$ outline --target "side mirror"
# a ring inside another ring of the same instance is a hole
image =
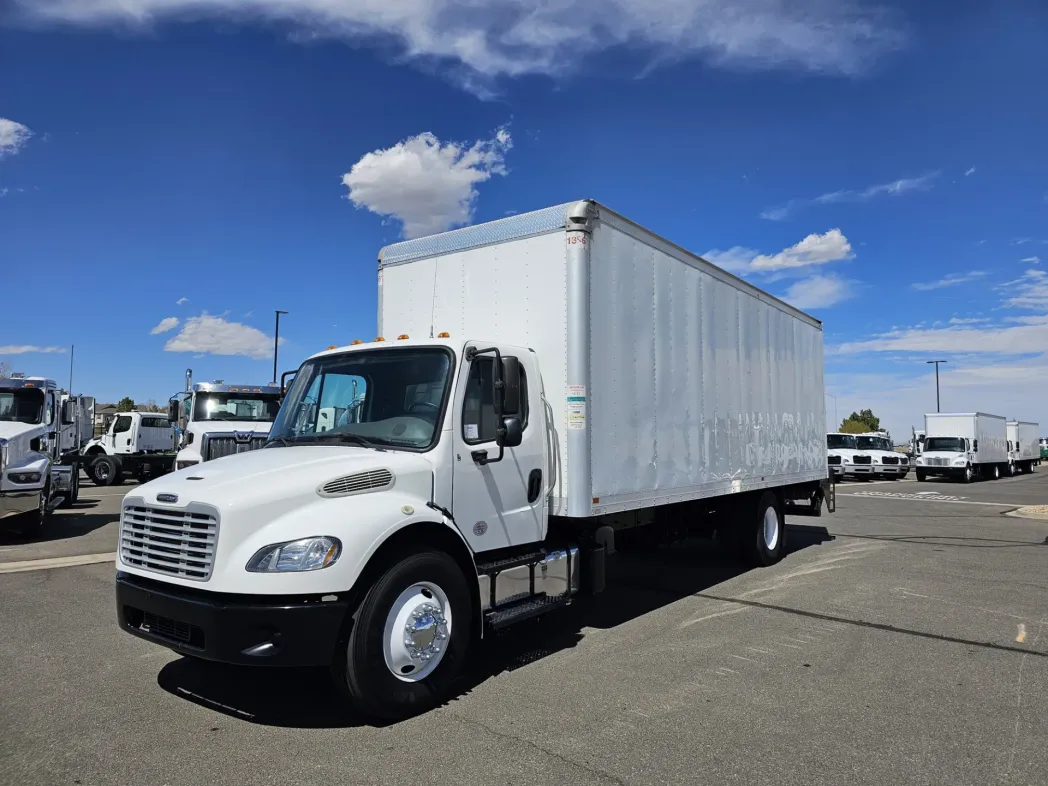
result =
[[[63,425],[71,425],[75,423],[77,418],[77,402],[74,400],[67,400],[62,405],[62,411],[61,416]]]
[[[511,415],[520,414],[521,393],[520,389],[521,381],[519,360],[512,356],[506,356],[501,359],[501,375],[502,379],[501,398],[501,412]]]
[[[180,406],[181,402],[177,399],[173,399],[168,402],[167,418],[170,423],[177,424],[179,420],[180,411]]]
[[[516,417],[505,417],[502,422],[502,428],[499,434],[499,443],[501,447],[512,448],[519,446],[521,444],[523,436],[523,430],[520,418]]]
[[[280,379],[281,397],[281,402],[286,395],[289,389],[288,378],[289,376],[293,380],[298,370],[294,370],[283,372]]]

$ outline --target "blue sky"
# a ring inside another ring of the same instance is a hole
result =
[[[942,376],[943,409],[989,411],[1048,423],[1048,106],[1046,97],[1048,6],[1037,2],[875,3],[846,0],[686,0],[653,8],[640,0],[620,0],[596,13],[580,0],[541,13],[522,0],[492,0],[466,13],[444,0],[18,0],[0,6],[0,331],[0,361],[15,370],[67,379],[70,344],[76,344],[75,388],[104,399],[166,400],[191,366],[196,378],[261,383],[272,376],[273,309],[284,309],[280,368],[292,368],[314,350],[375,334],[375,267],[378,248],[401,238],[584,197],[594,198],[824,319],[829,417],[871,406],[900,437],[934,405],[934,379],[926,359],[948,359]]]

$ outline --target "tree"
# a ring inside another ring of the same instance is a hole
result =
[[[160,407],[158,405],[154,399],[149,399],[146,404],[142,407],[143,411],[153,413],[157,413],[161,411]]]
[[[116,404],[117,411],[122,412],[129,412],[134,410],[135,406],[134,400],[130,397],[124,397]]]
[[[839,430],[843,433],[861,433],[878,431],[880,428],[880,421],[873,413],[871,409],[864,409],[857,413],[855,411],[842,422]]]
[[[10,375],[10,366],[6,362],[0,361],[0,378],[4,378]]]

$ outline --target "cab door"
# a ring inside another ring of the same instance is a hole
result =
[[[453,409],[453,432],[454,470],[452,499],[455,521],[469,544],[477,552],[537,542],[544,539],[547,526],[545,490],[546,445],[540,375],[534,354],[527,350],[507,346],[499,348],[503,362],[516,361],[520,370],[520,400],[516,412],[502,412],[503,417],[519,418],[522,424],[521,441],[518,446],[502,448],[502,458],[496,435],[499,425],[495,402],[495,357],[493,353],[481,354],[461,364]]]

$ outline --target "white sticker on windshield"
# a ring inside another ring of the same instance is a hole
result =
[[[479,428],[477,424],[465,424],[465,438],[468,440],[479,440]]]

